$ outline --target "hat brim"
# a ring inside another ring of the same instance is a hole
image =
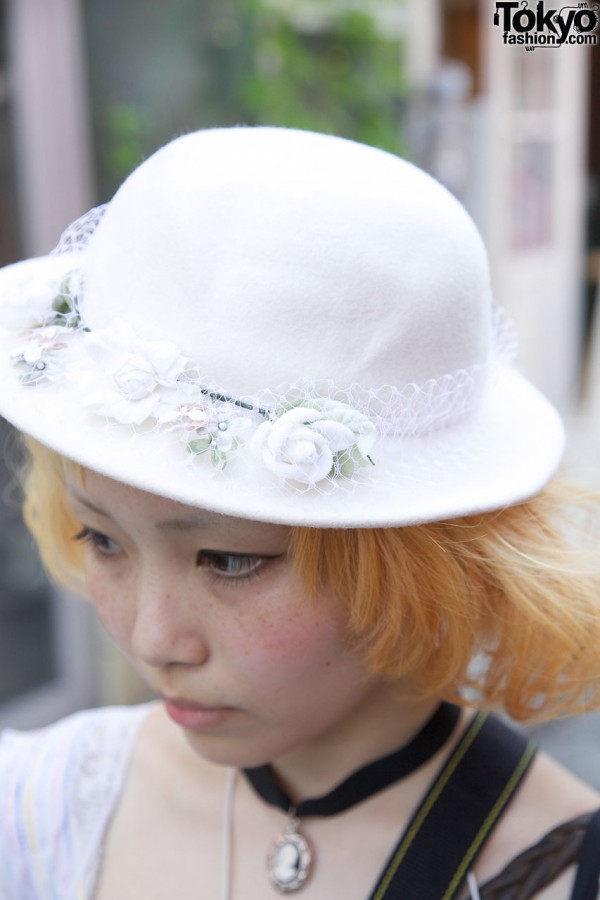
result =
[[[223,514],[281,524],[320,527],[384,527],[423,523],[509,506],[538,493],[556,470],[563,452],[564,432],[561,420],[551,404],[511,364],[498,362],[484,390],[480,405],[462,421],[429,433],[407,438],[379,438],[371,454],[374,464],[364,467],[357,480],[337,479],[319,487],[302,491],[271,482],[265,473],[242,461],[221,471],[188,453],[183,445],[167,433],[137,433],[130,427],[116,426],[83,411],[67,384],[22,386],[18,368],[9,360],[16,343],[14,331],[2,328],[2,308],[0,304],[0,413],[18,429],[60,454],[100,474],[148,492]],[[65,261],[50,257],[21,263],[0,273],[0,297],[10,279],[53,274]]]

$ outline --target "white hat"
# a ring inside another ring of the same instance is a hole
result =
[[[22,431],[89,468],[143,490],[227,514],[278,523],[339,527],[400,525],[441,519],[513,504],[539,491],[558,465],[564,434],[556,411],[514,367],[493,308],[486,255],[478,231],[459,203],[428,175],[391,154],[339,138],[286,129],[241,127],[197,132],[172,141],[134,171],[107,206],[74,223],[54,254],[0,270],[0,413]]]

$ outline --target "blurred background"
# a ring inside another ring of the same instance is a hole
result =
[[[468,207],[489,248],[496,299],[518,323],[521,366],[563,412],[570,432],[566,467],[577,480],[600,487],[600,317],[596,310],[600,270],[600,47],[593,43],[527,49],[506,44],[494,20],[495,2],[485,0],[170,0],[0,0],[0,264],[51,251],[64,227],[88,209],[110,198],[121,181],[140,161],[173,136],[202,127],[261,123],[313,129],[353,138],[407,156],[441,180]],[[0,726],[36,727],[80,707],[145,699],[144,690],[104,640],[84,603],[59,593],[45,581],[29,539],[19,522],[19,498],[8,467],[0,469]],[[600,787],[600,716],[543,729],[542,742]],[[0,421],[0,440],[12,458],[10,430]]]

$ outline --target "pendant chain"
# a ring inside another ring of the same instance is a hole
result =
[[[222,838],[222,865],[221,888],[221,900],[231,900],[232,860],[233,828],[233,805],[237,770],[234,768],[228,768],[227,775],[224,808]]]
[[[411,741],[399,749],[358,769],[324,796],[306,799],[295,805],[275,777],[269,765],[241,770],[261,800],[286,812],[286,824],[281,834],[276,839],[267,859],[267,870],[272,886],[283,894],[299,891],[310,877],[314,856],[311,844],[300,830],[300,820],[312,816],[330,816],[339,814],[409,775],[435,755],[445,745],[460,719],[460,708],[443,701]],[[232,875],[233,799],[236,770],[231,768],[228,772],[223,827],[222,864],[223,868],[221,900],[230,900]]]
[[[232,866],[233,824],[233,806],[237,774],[237,769],[229,768],[227,772],[224,806],[222,837],[222,868],[220,900],[231,900]],[[469,872],[467,879],[470,892],[471,900],[480,900],[480,896],[475,878],[472,872]],[[296,816],[294,808],[290,808],[288,815],[288,828],[293,831],[299,826],[299,821]]]
[[[299,831],[300,822],[294,807],[290,807],[284,832],[276,842],[269,860],[269,877],[274,887],[283,893],[297,890],[304,882],[308,876],[312,859],[312,851],[307,841]],[[222,836],[220,900],[231,900],[233,859],[233,809],[237,772],[236,768],[229,768],[227,772],[224,805]],[[294,858],[293,871],[289,871],[290,861],[286,857],[286,850],[281,854],[283,847],[287,848],[287,855],[291,849]]]

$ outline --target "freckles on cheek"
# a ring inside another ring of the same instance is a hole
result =
[[[121,649],[127,650],[129,643],[130,626],[122,605],[116,602],[115,598],[90,585],[90,598],[98,618],[106,631]]]
[[[284,622],[272,623],[266,618],[254,624],[254,627],[242,630],[238,633],[235,642],[235,653],[246,660],[246,665],[267,674],[278,668],[284,669],[291,674],[292,669],[301,669],[309,665],[317,665],[323,667],[334,661],[341,649],[337,635],[329,623],[323,623],[311,619],[307,621],[300,617],[292,617]]]

